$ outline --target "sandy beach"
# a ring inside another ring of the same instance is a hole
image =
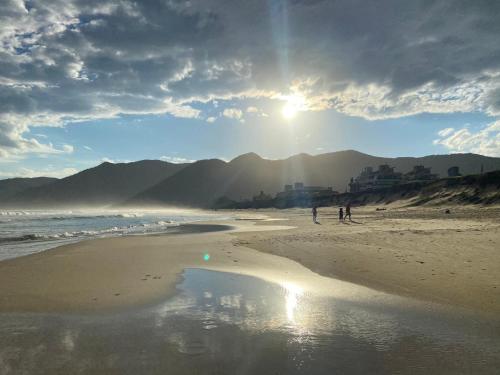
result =
[[[360,209],[353,208],[353,222],[339,223],[335,208],[320,208],[319,213],[320,224],[313,224],[308,209],[272,210],[233,213],[241,219],[223,223],[232,226],[231,231],[159,236],[134,236],[93,240],[65,246],[38,254],[0,262],[0,312],[22,312],[87,311],[123,308],[162,300],[173,294],[181,272],[186,268],[203,268],[248,273],[252,270],[268,271],[269,276],[281,270],[284,276],[293,266],[293,262],[286,263],[288,258],[323,276],[332,277],[387,292],[466,308],[487,313],[500,313],[500,257],[498,250],[500,239],[500,210],[496,208],[488,209],[451,207],[451,214],[444,214],[444,208],[406,209],[391,207],[382,212],[371,206]]]
[[[267,215],[287,220],[281,222],[296,228],[289,231],[250,233],[239,233],[233,242],[262,251],[289,258],[322,275],[340,279],[397,294],[496,314],[500,313],[500,208],[494,208],[456,206],[448,208],[451,214],[445,214],[446,207],[426,208],[404,208],[382,205],[386,210],[377,211],[377,206],[353,208],[353,222],[339,223],[337,210],[333,208],[320,208],[318,218],[321,225],[313,224],[309,209],[294,209],[282,211],[268,211]]]

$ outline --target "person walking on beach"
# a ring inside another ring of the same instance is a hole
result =
[[[353,221],[351,219],[351,207],[350,203],[347,203],[345,210],[344,222],[349,216],[349,221]]]
[[[313,206],[312,210],[313,222],[313,223],[317,223],[317,206]]]
[[[343,209],[341,206],[339,209],[339,221],[342,222],[344,217],[343,210]]]

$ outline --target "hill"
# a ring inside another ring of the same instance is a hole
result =
[[[27,190],[31,188],[35,188],[50,184],[51,183],[57,181],[57,178],[41,177],[37,177],[35,178],[12,178],[8,179],[0,180],[0,202],[4,202],[17,194]]]
[[[33,187],[17,193],[4,201],[3,206],[17,207],[78,206],[82,205],[89,206],[103,206],[121,202],[152,186],[174,174],[184,168],[186,164],[175,164],[157,160],[145,160],[136,162],[115,164],[107,162],[65,178],[57,180],[43,186]]]
[[[300,154],[281,160],[269,160],[252,153],[242,155],[228,162],[215,159],[198,161],[140,193],[125,202],[126,205],[179,205],[199,207],[210,207],[216,199],[222,196],[235,200],[249,198],[261,191],[273,195],[282,190],[284,185],[300,181],[307,185],[332,186],[336,191],[345,192],[349,179],[356,176],[365,166],[376,167],[381,164],[388,164],[395,167],[397,171],[404,172],[411,170],[414,165],[423,165],[430,168],[441,177],[446,177],[448,167],[459,166],[463,174],[478,173],[483,165],[484,171],[500,170],[500,159],[471,154],[434,155],[416,158],[411,157],[391,158],[377,157],[350,150],[312,156],[307,154]]]

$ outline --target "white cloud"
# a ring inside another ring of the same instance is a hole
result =
[[[225,108],[222,114],[223,116],[231,119],[235,119],[239,121],[242,121],[243,113],[240,109],[234,108]]]
[[[212,117],[208,117],[206,120],[206,122],[210,123],[214,123],[216,121],[216,117],[210,116]]]
[[[263,117],[269,117],[269,115],[263,111],[258,108],[254,106],[249,106],[248,108],[247,106],[246,112],[253,115]]]
[[[451,128],[446,128],[439,131],[438,134],[441,137],[446,137],[452,133],[453,133],[455,129],[450,127]]]
[[[195,160],[185,158],[181,157],[173,156],[162,156],[161,155],[160,160],[175,164],[190,163],[194,162]]]
[[[36,169],[24,168],[20,168],[13,172],[0,172],[0,178],[11,178],[20,177],[24,178],[43,177],[50,177],[61,178],[69,176],[79,172],[76,168],[64,168],[58,169],[52,168]]]
[[[90,146],[84,145],[83,147],[85,150],[92,151],[93,150]]]
[[[125,159],[113,159],[106,157],[102,157],[100,161],[102,163],[106,162],[114,164],[123,163],[131,163],[132,161],[133,160]]]
[[[490,156],[500,157],[500,121],[496,121],[488,125],[482,129],[475,132],[467,128],[458,129],[448,128],[441,131],[437,134],[441,137],[435,140],[434,139],[434,144],[443,146],[452,152],[470,152]]]
[[[64,146],[63,144],[62,151],[65,153],[73,153],[74,149],[75,148],[71,145],[65,144]]]

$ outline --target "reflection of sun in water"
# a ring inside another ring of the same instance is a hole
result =
[[[283,117],[287,120],[291,120],[296,117],[299,111],[305,110],[305,101],[304,97],[297,95],[291,95],[283,98],[287,101],[282,108],[282,113]]]
[[[287,317],[288,321],[293,322],[295,321],[295,311],[298,305],[298,301],[299,297],[303,294],[303,289],[298,286],[292,283],[288,283],[288,282],[282,285],[285,289],[285,304]]]

